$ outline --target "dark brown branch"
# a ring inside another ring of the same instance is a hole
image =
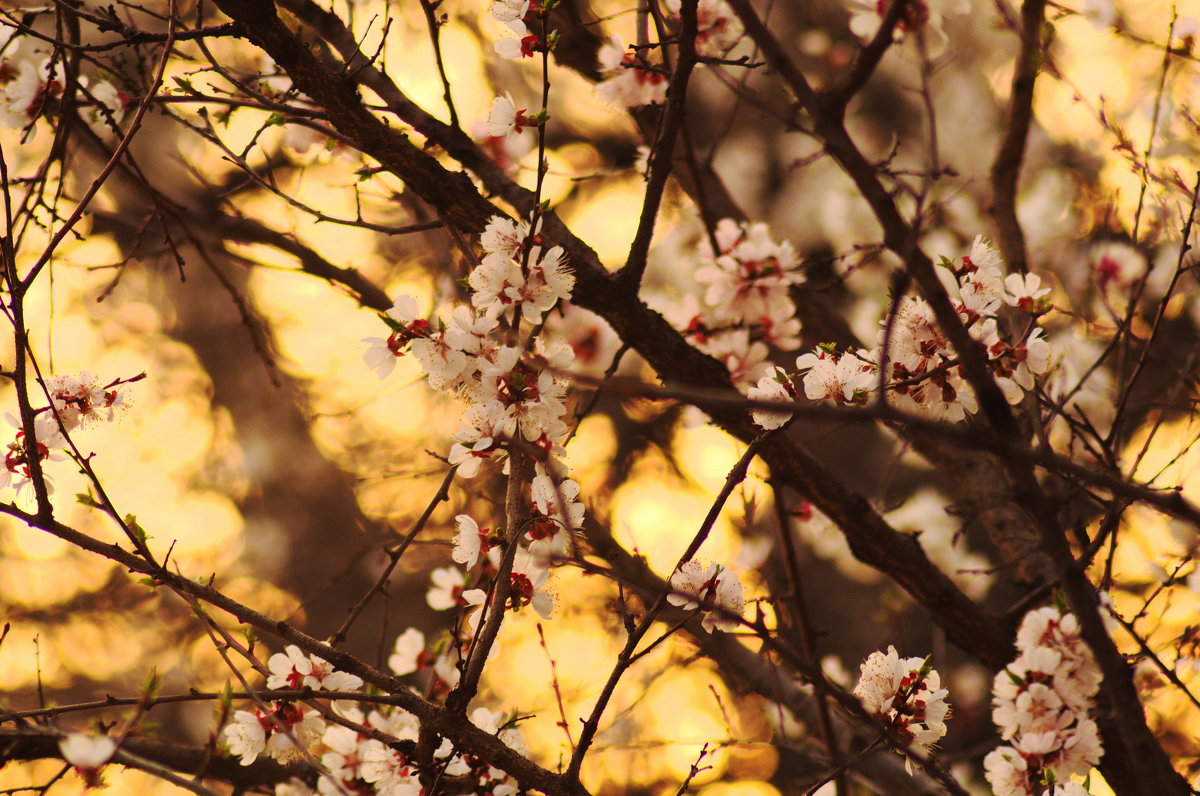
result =
[[[667,181],[671,173],[672,159],[685,115],[685,103],[689,78],[696,64],[697,0],[684,0],[681,4],[681,28],[679,34],[678,59],[666,95],[666,106],[663,110],[659,132],[648,161],[648,178],[639,223],[624,266],[617,274],[617,280],[627,288],[636,292],[644,274],[654,229]]]
[[[1000,433],[1017,434],[1018,430],[1007,402],[988,370],[986,360],[979,344],[971,338],[937,276],[930,257],[920,248],[915,230],[903,217],[892,196],[880,180],[875,168],[865,157],[851,138],[844,125],[844,105],[840,94],[816,92],[796,64],[759,18],[748,0],[728,0],[772,68],[780,75],[801,106],[812,118],[813,130],[831,156],[852,180],[882,226],[886,246],[900,257],[933,311],[938,323],[958,354],[965,377],[975,392],[983,415]]]
[[[998,227],[998,244],[1011,271],[1022,273],[1028,269],[1025,239],[1017,214],[1017,199],[1018,187],[1026,145],[1033,119],[1032,109],[1035,81],[1042,59],[1042,28],[1047,0],[1024,0],[1021,11],[1021,43],[1012,81],[1010,102],[1002,142],[991,170],[993,197],[991,213]]]
[[[449,172],[432,157],[419,149],[403,134],[389,127],[365,107],[353,81],[323,64],[302,41],[281,22],[275,12],[274,4],[249,0],[217,0],[216,6],[243,26],[251,40],[270,55],[288,74],[296,87],[325,109],[335,129],[353,141],[362,152],[374,158],[385,168],[403,178],[410,189],[433,207],[445,222],[467,232],[479,232],[488,218],[497,212],[475,189],[466,174]],[[345,64],[349,70],[356,65]]]

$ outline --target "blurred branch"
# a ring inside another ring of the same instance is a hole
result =
[[[684,122],[688,82],[697,61],[696,45],[698,0],[682,0],[680,7],[681,23],[679,34],[678,60],[672,73],[666,95],[666,107],[662,110],[656,139],[653,143],[648,161],[648,177],[639,221],[625,264],[616,274],[616,279],[624,288],[637,291],[645,271],[648,254],[665,187],[671,172],[672,157]]]
[[[79,548],[112,560],[132,572],[147,575],[157,584],[209,604],[228,613],[243,623],[332,664],[337,670],[358,676],[365,682],[394,696],[396,705],[414,715],[426,729],[449,739],[461,750],[480,757],[516,778],[523,786],[566,795],[587,794],[583,787],[572,785],[511,749],[497,737],[478,728],[464,716],[434,703],[417,694],[400,679],[368,665],[355,656],[335,649],[285,622],[274,619],[250,608],[229,597],[209,581],[201,583],[146,561],[141,557],[116,545],[101,542],[53,519],[42,519],[11,504],[0,504],[0,514],[10,515],[33,527],[42,529]]]
[[[310,770],[304,766],[284,766],[269,758],[260,758],[247,767],[232,757],[215,757],[210,759],[205,748],[180,745],[140,738],[125,738],[112,762],[163,776],[163,769],[189,775],[203,770],[207,779],[214,779],[244,788],[273,786],[298,776],[305,776]],[[50,759],[63,759],[58,745],[61,734],[40,727],[26,726],[18,728],[0,728],[0,760],[8,761]]]
[[[1021,40],[1011,85],[1010,101],[1001,144],[992,167],[991,173],[993,196],[991,212],[999,230],[998,242],[1005,261],[1013,272],[1023,273],[1028,270],[1025,239],[1017,214],[1018,186],[1026,144],[1033,121],[1033,103],[1035,82],[1042,60],[1042,30],[1047,0],[1024,0],[1021,9]]]

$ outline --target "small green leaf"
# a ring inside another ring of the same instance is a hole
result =
[[[140,692],[144,700],[151,700],[155,698],[162,684],[162,680],[159,675],[155,667],[151,667],[140,689]]]
[[[77,503],[93,508],[100,509],[102,506],[89,491],[85,493],[78,493],[75,495]]]

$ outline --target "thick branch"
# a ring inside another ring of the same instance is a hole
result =
[[[334,127],[354,142],[362,152],[374,158],[389,171],[402,177],[409,188],[433,207],[444,221],[464,231],[477,232],[482,230],[483,222],[497,211],[477,193],[467,174],[449,172],[432,157],[419,149],[402,133],[390,128],[365,107],[353,81],[322,64],[306,45],[276,16],[274,4],[252,0],[216,0],[217,7],[243,26],[249,38],[272,57],[290,76],[295,86],[327,111]]]

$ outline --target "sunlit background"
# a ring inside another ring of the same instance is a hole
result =
[[[103,383],[145,372],[120,420],[76,435],[119,511],[133,514],[171,565],[270,615],[305,621],[316,635],[328,635],[382,565],[381,546],[405,533],[433,498],[461,407],[425,386],[415,360],[381,381],[362,363],[363,340],[384,330],[374,313],[340,290],[299,271],[293,258],[268,245],[232,242],[220,265],[247,298],[266,342],[260,353],[240,320],[239,308],[184,241],[188,282],[164,252],[139,251],[131,260],[129,219],[139,219],[151,202],[118,175],[26,300],[31,338],[46,373],[92,372]],[[1172,25],[1172,3],[1119,2],[1112,17],[1100,1],[1053,8],[1054,40],[1036,102],[1021,211],[1034,268],[1055,287],[1057,340],[1077,352],[1099,331],[1076,316],[1097,302],[1085,264],[1094,241],[1132,232],[1171,269],[1196,163],[1198,101],[1191,37],[1200,31],[1200,2],[1176,2],[1172,42],[1186,57],[1173,58],[1160,96],[1163,48]],[[153,668],[163,680],[162,693],[222,688],[231,679],[207,635],[186,604],[139,584],[114,565],[43,533],[0,519],[0,606],[10,630],[0,646],[0,688],[6,709],[70,703],[106,694],[130,695]],[[675,636],[637,664],[618,688],[583,780],[595,793],[674,793],[708,744],[692,788],[704,796],[778,796],[772,782],[788,751],[773,743],[782,724],[795,736],[806,732],[762,698],[732,689],[685,635]],[[867,254],[882,237],[865,204],[829,160],[802,161],[816,148],[800,134],[783,135],[710,72],[693,85],[699,137],[748,214],[846,278],[852,326],[871,339],[886,299],[887,258]],[[615,538],[667,576],[744,448],[701,417],[653,402],[610,400],[583,422],[567,451],[589,510]],[[523,612],[506,623],[479,703],[528,716],[520,725],[539,762],[554,769],[571,745],[560,726],[552,671],[569,721],[586,716],[623,642],[610,580],[569,567],[555,571],[555,618]],[[938,222],[928,227],[927,248],[935,255],[959,256],[977,233],[989,234],[987,177],[1010,81],[1016,37],[1002,25],[994,3],[975,0],[975,10],[946,24],[950,44],[931,75],[940,156],[956,173],[934,188]],[[854,675],[870,650],[896,644],[909,656],[935,649],[935,665],[948,677],[956,713],[945,742],[949,754],[969,746],[956,740],[956,721],[986,735],[989,676],[960,655],[936,660],[945,642],[911,611],[903,594],[854,558],[821,515],[793,518],[807,568],[820,585],[809,597],[827,646],[829,668]],[[619,266],[632,240],[643,186],[630,116],[602,102],[585,79],[556,67],[551,74],[549,174],[544,194],[607,266]],[[1194,532],[1135,507],[1126,514],[1111,561],[1115,603],[1184,684],[1200,676],[1194,629],[1199,608]],[[465,267],[442,232],[390,236],[334,223],[315,223],[305,212],[264,189],[240,187],[226,195],[224,209],[260,218],[340,266],[353,266],[394,296],[417,296],[423,311],[436,312],[455,297]],[[301,148],[295,125],[264,127],[266,114],[239,110],[215,128],[228,148],[262,169],[272,157],[280,192],[332,216],[398,225],[426,220],[390,175],[358,176],[368,162],[339,146]],[[501,484],[486,477],[456,483],[418,543],[403,559],[388,600],[356,628],[355,649],[374,660],[406,626],[434,633],[446,621],[423,603],[430,569],[448,564],[454,515],[464,510],[493,523]],[[973,597],[984,598],[993,584],[985,549],[977,540],[956,538],[961,523],[912,457],[884,451],[872,495]],[[497,88],[534,107],[541,77],[531,63],[500,62],[491,54],[499,28],[482,1],[447,5],[441,43],[462,126],[478,136]],[[700,556],[731,564],[740,573],[750,602],[771,593],[757,566],[768,555],[776,521],[766,469],[759,463],[726,506]],[[446,118],[423,15],[385,3],[356,3],[351,16],[365,52],[379,47],[382,15],[392,15],[380,57],[397,82],[421,106]],[[160,188],[183,205],[239,171],[218,149],[164,116],[150,119],[134,152]],[[884,158],[896,143],[889,112],[909,113],[897,157],[917,169],[928,164],[912,87],[919,85],[920,66],[894,52],[852,113],[851,124],[871,157]],[[695,289],[696,209],[672,190],[656,233],[649,283],[653,307],[675,308]],[[1200,501],[1193,421],[1180,420],[1147,430],[1130,444],[1129,461],[1146,447],[1136,475]],[[835,2],[802,12],[780,7],[781,30],[815,76],[831,75],[855,45]],[[296,486],[314,495],[334,484],[358,503],[330,514],[342,519],[301,535],[272,502],[288,462],[325,461],[334,465],[316,482]],[[1182,762],[1199,755],[1200,712],[1147,663],[1138,671],[1156,686],[1147,698],[1153,726]],[[116,543],[120,532],[101,514],[73,498],[89,489],[72,462],[50,463],[58,519]],[[203,742],[217,728],[211,706],[155,710],[147,718],[173,736]],[[36,161],[53,139],[44,121],[24,144],[14,132],[0,138],[11,172]],[[231,72],[249,75],[271,67],[242,40],[211,42],[212,54]],[[109,794],[183,792],[140,773],[110,767]],[[630,4],[598,1],[591,4],[603,32],[636,38]],[[198,331],[196,318],[230,315],[227,365],[259,374],[241,385],[219,372],[220,328]],[[207,93],[228,87],[214,74],[179,58],[169,66],[166,91],[180,78]],[[46,780],[57,762],[9,766],[0,771],[0,789]],[[31,231],[18,254],[26,268],[38,257],[45,234]],[[1168,307],[1171,319],[1196,313],[1195,289]],[[521,181],[533,185],[535,154],[517,148]],[[68,193],[86,182],[95,158],[82,155]],[[71,773],[48,792],[79,793],[83,783]],[[654,379],[631,355],[622,372]],[[1144,152],[1156,177],[1142,197]],[[197,124],[197,103],[169,106]],[[978,770],[955,768],[985,793]],[[1128,634],[1114,631],[1127,653],[1139,652]],[[214,611],[212,619],[232,629],[237,623]],[[10,388],[0,404],[15,413]]]

